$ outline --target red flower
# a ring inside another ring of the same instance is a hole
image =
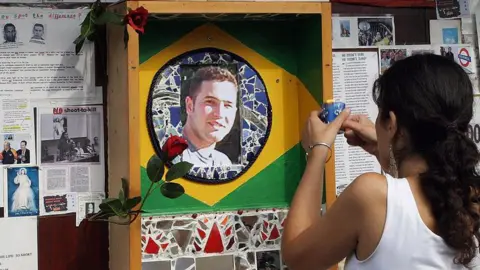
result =
[[[147,10],[143,7],[138,7],[138,8],[134,10],[130,10],[125,16],[124,21],[129,25],[138,33],[144,33],[144,28],[147,23],[148,15],[149,15],[148,10]]]
[[[173,159],[177,156],[181,154],[184,150],[188,148],[188,144],[186,140],[184,138],[177,136],[170,136],[165,143],[162,148],[162,152],[166,154],[169,161]]]

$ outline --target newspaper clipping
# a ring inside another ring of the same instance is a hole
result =
[[[87,163],[96,164],[100,163],[101,144],[102,118],[101,106],[72,106],[70,107],[60,107],[52,108],[47,112],[42,111],[39,116],[40,130],[39,134],[41,154],[41,164],[53,164],[57,165],[74,164],[82,164]]]
[[[79,226],[82,221],[84,220],[87,215],[96,213],[100,211],[99,205],[100,205],[105,198],[105,194],[100,192],[96,192],[98,193],[78,193],[78,201],[77,199],[78,204],[76,218],[76,226]]]
[[[31,98],[83,98],[95,94],[93,50],[92,44],[85,44],[85,50],[80,54],[76,56],[73,41],[79,34],[80,29],[79,25],[85,19],[88,9],[62,10],[57,9],[21,8],[0,10],[0,26],[3,32],[3,39],[0,44],[0,95],[11,96],[19,94],[23,96],[30,95]]]
[[[103,144],[104,139],[103,128],[103,106],[64,106],[62,107],[38,108],[37,112],[37,142],[38,162],[42,166],[43,200],[45,196],[60,195],[70,193],[104,192],[105,186]],[[75,210],[69,206],[68,211]]]

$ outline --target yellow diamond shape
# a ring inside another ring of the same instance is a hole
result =
[[[318,108],[318,104],[299,80],[293,75],[266,59],[261,55],[246,46],[228,34],[212,24],[208,23],[197,28],[155,55],[140,65],[139,79],[140,83],[140,113],[141,119],[146,119],[146,102],[153,77],[158,70],[170,60],[186,52],[197,49],[212,47],[228,51],[240,56],[256,69],[264,81],[269,97],[272,108],[272,125],[270,135],[264,148],[252,166],[240,177],[235,180],[225,184],[207,185],[183,179],[178,180],[188,195],[208,205],[212,206],[250,179],[298,143],[300,139],[300,129],[309,112]],[[148,160],[154,152],[149,136],[146,121],[140,121],[140,151],[141,165],[146,167]]]

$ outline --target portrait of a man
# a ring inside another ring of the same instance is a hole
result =
[[[4,25],[3,30],[4,39],[4,43],[15,43],[16,41],[16,36],[17,34],[15,25],[11,23],[8,23]]]
[[[94,213],[95,212],[94,208],[95,210],[95,204],[92,202],[89,202],[85,203],[85,214],[86,216]]]
[[[27,147],[27,142],[26,140],[22,140],[20,144],[20,148],[17,152],[17,164],[26,164],[30,163],[30,151]]]
[[[239,94],[237,78],[231,68],[216,65],[190,66],[186,65],[181,67],[182,87],[182,116],[183,128],[182,135],[188,142],[189,148],[184,151],[181,157],[182,161],[190,162],[196,167],[210,167],[229,166],[238,162],[241,150],[240,149],[241,136],[238,110]]]
[[[45,44],[45,41],[44,36],[45,32],[44,25],[42,24],[37,23],[33,25],[32,36],[30,40],[30,43]]]
[[[215,48],[206,48],[186,52],[172,59],[159,68],[152,80],[146,108],[148,133],[155,152],[161,156],[165,144],[171,136],[181,136],[188,145],[171,163],[187,162],[193,165],[193,169],[184,177],[189,180],[206,183],[222,183],[235,180],[255,162],[267,141],[271,129],[272,117],[272,109],[265,84],[259,73],[244,59],[233,53]]]

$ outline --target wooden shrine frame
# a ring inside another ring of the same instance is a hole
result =
[[[144,120],[139,108],[139,39],[137,34],[132,28],[128,27],[129,38],[127,50],[122,42],[124,31],[123,27],[112,25],[107,25],[107,72],[108,76],[107,101],[108,147],[108,188],[109,194],[117,194],[121,186],[121,177],[129,179],[130,185],[129,196],[139,196],[141,188],[140,174],[139,139],[139,122]],[[108,8],[118,13],[125,13],[127,8],[134,9],[140,6],[144,7],[151,13],[173,14],[180,13],[186,14],[251,13],[321,14],[322,26],[322,47],[323,75],[323,100],[333,99],[332,48],[332,39],[331,4],[327,2],[309,2],[295,1],[287,2],[205,1],[200,2],[184,1],[167,1],[155,0],[153,1],[128,1],[113,5]],[[110,269],[119,270],[141,270],[142,266],[141,253],[141,219],[139,218],[129,226],[110,224],[109,230],[110,262]],[[326,165],[326,193],[327,209],[331,206],[336,197],[334,155]]]

